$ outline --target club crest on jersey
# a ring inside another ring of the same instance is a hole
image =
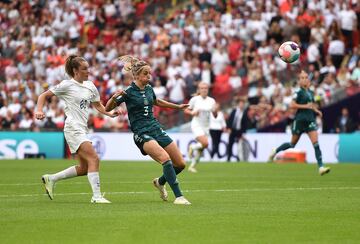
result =
[[[149,103],[147,99],[145,97],[144,101],[144,105],[148,105]]]

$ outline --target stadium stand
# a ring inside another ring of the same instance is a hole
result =
[[[64,103],[55,97],[48,102],[46,107],[47,121],[36,121],[32,120],[37,96],[43,91],[65,79],[64,60],[69,54],[78,53],[89,61],[91,68],[91,77],[105,102],[116,89],[126,87],[132,81],[110,63],[122,54],[132,54],[149,62],[153,69],[153,83],[158,96],[177,102],[187,101],[195,91],[196,84],[201,80],[210,84],[212,95],[227,108],[240,97],[246,97],[251,104],[264,103],[272,106],[264,113],[251,115],[257,122],[257,128],[261,131],[284,131],[293,114],[288,108],[292,93],[296,87],[296,72],[303,68],[308,71],[320,106],[326,108],[332,105],[336,110],[325,110],[338,116],[341,109],[337,104],[351,97],[359,98],[360,86],[360,51],[359,47],[360,1],[310,0],[245,1],[239,0],[225,1],[217,0],[171,1],[160,0],[146,1],[112,0],[102,1],[39,0],[35,1],[0,1],[0,130],[29,130],[33,131],[62,129],[64,122]],[[128,131],[127,115],[114,119],[101,117],[94,111],[89,124],[94,130],[111,131]],[[302,54],[299,61],[290,65],[281,61],[276,53],[279,46],[286,39],[300,43]],[[175,111],[156,109],[155,114],[168,129],[182,124],[190,119]],[[359,110],[351,103],[346,103],[355,123],[359,124]],[[325,125],[327,132],[331,132],[331,125]]]

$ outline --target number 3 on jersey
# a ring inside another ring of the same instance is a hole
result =
[[[148,116],[149,112],[149,106],[144,106],[144,116]]]

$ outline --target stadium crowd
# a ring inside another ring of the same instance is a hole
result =
[[[90,80],[97,86],[104,104],[117,89],[129,86],[131,79],[119,70],[114,59],[125,54],[131,54],[145,60],[151,65],[154,89],[158,97],[177,103],[186,102],[195,92],[199,80],[211,85],[211,96],[227,107],[239,98],[246,98],[250,104],[264,104],[264,111],[259,112],[249,111],[249,117],[255,129],[279,122],[292,115],[293,111],[288,109],[296,84],[296,72],[303,68],[309,72],[319,106],[330,104],[343,97],[360,92],[360,55],[359,42],[360,0],[354,0],[246,0],[234,0],[230,1],[208,0],[178,1],[179,5],[167,9],[161,6],[164,0],[142,1],[118,0],[75,1],[67,0],[45,0],[19,1],[0,1],[0,130],[22,130],[62,129],[64,122],[64,103],[53,96],[46,106],[46,121],[34,121],[33,116],[36,99],[43,91],[65,79],[64,62],[67,56],[75,53],[87,58],[91,68]],[[111,118],[105,118],[95,112],[91,116],[89,126],[96,130],[128,131],[127,115]],[[278,46],[288,39],[300,44],[302,52],[300,59],[294,64],[285,64],[277,55]],[[179,124],[183,122],[183,116],[166,111],[155,110],[155,114],[168,122],[167,126],[176,125],[169,118],[174,117]],[[154,13],[149,13],[145,10],[158,3]]]

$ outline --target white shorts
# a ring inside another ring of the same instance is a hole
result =
[[[191,127],[192,133],[196,136],[194,137],[205,136],[209,137],[210,133],[209,132],[209,127],[204,127],[197,125],[191,124]]]
[[[87,133],[80,131],[68,131],[64,130],[64,134],[67,144],[69,145],[70,151],[72,154],[77,152],[77,151],[82,143],[87,141],[91,142],[91,140],[87,138]]]

